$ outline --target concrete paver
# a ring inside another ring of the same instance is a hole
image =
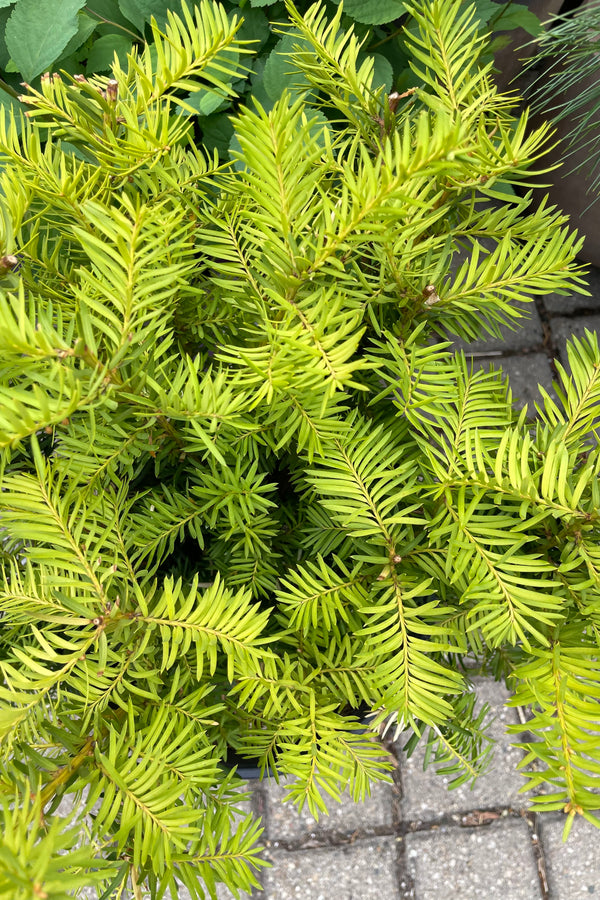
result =
[[[350,833],[359,829],[363,831],[383,826],[389,829],[393,823],[393,807],[395,800],[395,787],[391,784],[380,782],[374,783],[371,787],[371,796],[359,803],[355,803],[347,791],[343,796],[342,800],[339,804],[324,793],[329,815],[320,815],[318,822],[313,819],[306,806],[300,811],[290,802],[283,802],[286,792],[285,787],[292,779],[281,779],[279,785],[272,781],[266,785],[268,834],[272,840],[294,840],[313,839],[332,831]]]
[[[586,330],[594,331],[600,334],[600,314],[596,315],[586,315],[575,318],[557,317],[551,320],[551,329],[553,337],[561,357],[561,360],[566,367],[567,364],[567,358],[565,345],[568,339],[573,335],[579,338],[583,338]]]
[[[530,900],[541,900],[538,875],[526,822],[514,819],[492,823],[488,826],[469,829],[442,826],[439,830],[407,834],[405,838],[408,871],[414,881],[416,900]]]
[[[464,350],[467,355],[471,352],[485,353],[490,351],[523,350],[530,351],[542,347],[543,341],[543,328],[535,304],[533,300],[516,302],[512,305],[522,312],[523,317],[519,319],[510,326],[501,326],[501,338],[486,336],[474,341],[468,342],[458,339],[454,341],[455,348]]]
[[[410,759],[403,758],[398,741],[397,745],[401,761],[402,783],[402,812],[404,820],[421,822],[435,820],[446,814],[456,814],[475,809],[492,809],[500,807],[524,808],[528,805],[526,795],[518,793],[525,783],[524,779],[515,769],[522,756],[521,750],[511,746],[511,742],[518,740],[518,735],[507,736],[506,731],[507,724],[518,723],[516,710],[504,707],[504,702],[509,695],[505,687],[491,679],[474,679],[480,705],[487,702],[490,706],[490,712],[495,718],[488,733],[496,743],[493,749],[494,756],[492,764],[475,782],[472,788],[467,784],[451,790],[446,789],[451,777],[437,775],[433,764],[423,771],[425,743],[420,741]]]
[[[548,815],[540,816],[540,831],[545,852],[548,883],[552,900],[589,900],[600,895],[600,830],[580,817],[573,824],[568,841],[563,843],[562,836],[565,819],[563,815]]]
[[[524,355],[504,356],[474,358],[474,366],[487,370],[491,367],[502,370],[508,377],[513,396],[513,403],[519,410],[527,403],[531,417],[536,415],[535,402],[541,403],[541,396],[538,385],[542,386],[550,395],[554,396],[552,384],[553,375],[548,356],[543,353],[533,353]]]
[[[583,310],[592,310],[596,309],[600,310],[600,269],[591,267],[588,273],[584,276],[588,284],[588,289],[591,293],[591,296],[586,296],[574,293],[566,296],[562,296],[558,294],[552,293],[544,297],[544,304],[547,311],[553,315],[568,315],[579,312]]]
[[[329,848],[292,852],[270,850],[267,858],[273,862],[273,868],[266,871],[264,877],[265,890],[269,900],[342,900],[401,900],[396,875],[397,840],[393,837],[382,837]]]

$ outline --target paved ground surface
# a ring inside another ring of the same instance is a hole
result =
[[[369,800],[359,806],[348,799],[330,809],[330,815],[317,823],[283,802],[285,787],[269,782],[253,785],[251,805],[264,823],[265,859],[272,865],[260,875],[264,889],[253,896],[262,900],[527,900],[589,900],[600,895],[600,832],[582,820],[575,823],[568,844],[562,842],[563,815],[559,813],[540,816],[527,812],[527,795],[518,792],[524,781],[514,770],[521,752],[510,746],[518,737],[505,735],[505,725],[519,722],[516,710],[504,708],[505,688],[489,679],[476,685],[482,701],[488,702],[496,718],[491,733],[497,741],[493,766],[473,787],[448,792],[441,778],[430,769],[423,771],[423,756],[417,751],[408,761],[398,745],[392,747],[396,762],[393,784],[376,784]],[[586,328],[600,332],[600,270],[593,270],[589,278],[592,297],[540,297],[530,304],[531,317],[518,332],[507,331],[505,343],[493,339],[469,346],[478,365],[500,365],[509,375],[515,401],[520,405],[539,400],[538,383],[551,392],[555,358],[566,364],[565,343],[571,334],[582,336]],[[230,900],[230,891],[221,890],[219,900]]]

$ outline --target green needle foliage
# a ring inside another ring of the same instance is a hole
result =
[[[597,55],[600,32],[600,4],[587,2],[581,10],[554,17],[551,28],[541,33],[536,42],[536,52],[526,68],[534,76],[527,90],[527,98],[533,110],[554,123],[570,120],[570,135],[564,146],[566,160],[575,153],[585,151],[585,164],[578,162],[574,169],[586,178],[590,204],[596,202],[600,193],[600,160],[599,137],[600,87],[596,76],[598,69]]]
[[[0,457],[1,592],[0,789],[4,804],[0,897],[57,899],[97,884],[102,898],[177,896],[181,884],[195,897],[214,896],[218,881],[247,892],[257,882],[259,825],[238,812],[240,780],[229,770],[233,753],[295,777],[289,798],[317,814],[348,787],[357,800],[388,768],[375,737],[383,723],[427,741],[429,758],[457,784],[473,778],[488,759],[485,734],[461,660],[469,655],[506,674],[516,701],[533,707],[530,780],[552,786],[533,803],[594,818],[600,754],[587,730],[600,728],[597,646],[600,624],[599,471],[600,351],[595,334],[572,342],[554,397],[546,396],[536,425],[514,412],[503,375],[473,371],[443,336],[450,332],[467,338],[519,320],[514,302],[541,291],[571,291],[583,282],[573,261],[579,244],[558,212],[515,197],[490,209],[498,185],[519,182],[542,153],[548,128],[529,131],[476,63],[481,40],[473,12],[446,0],[414,4],[410,39],[419,88],[402,98],[373,87],[373,63],[360,57],[362,43],[316,3],[303,18],[290,2],[287,25],[299,36],[291,61],[304,90],[233,119],[238,151],[231,167],[192,141],[186,99],[191,90],[222,92],[248,53],[222,7],[207,0],[154,30],[154,48],[133,53],[106,78],[48,76],[25,96],[29,116],[1,130]],[[81,824],[61,815],[60,801],[74,802]]]
[[[37,90],[42,73],[63,71],[93,75],[109,73],[116,54],[123,66],[133,47],[142,48],[146,39],[153,46],[152,18],[163,29],[170,11],[182,15],[182,0],[5,0],[0,0],[0,106],[18,111],[22,82],[31,83]],[[280,34],[274,25],[287,18],[284,0],[222,0],[230,23],[239,23],[238,39],[251,42],[253,57],[245,66],[221,75],[228,91],[212,93],[192,88],[188,94],[186,111],[193,119],[197,138],[201,134],[204,146],[217,150],[223,159],[229,159],[233,132],[230,117],[232,110],[243,104],[253,109],[252,98],[257,98],[268,111],[298,76],[290,72],[288,55],[298,35]],[[411,19],[403,0],[344,0],[341,28],[353,27],[362,41],[361,60],[370,59],[374,66],[374,86],[401,92],[416,83],[409,65],[410,50],[404,41],[404,28]],[[490,59],[494,49],[506,42],[508,32],[520,27],[535,38],[541,31],[541,22],[527,7],[509,0],[475,0],[476,16],[482,29],[493,31],[495,40],[481,49]],[[324,9],[331,18],[338,13],[339,0],[323,0]],[[296,8],[304,14],[312,4],[312,0],[297,0]]]

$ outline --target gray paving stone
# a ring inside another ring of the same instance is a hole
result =
[[[268,835],[271,839],[292,840],[315,838],[328,832],[353,832],[359,829],[371,829],[377,826],[391,827],[393,822],[393,808],[396,788],[391,784],[379,782],[371,784],[371,795],[362,802],[354,802],[349,794],[345,793],[340,803],[336,802],[326,794],[322,792],[328,807],[328,815],[321,815],[316,823],[306,806],[300,811],[290,802],[282,802],[287,793],[285,787],[292,779],[282,777],[278,786],[272,779],[266,786]]]
[[[399,900],[399,892],[395,872],[397,841],[394,837],[383,837],[332,848],[293,852],[271,850],[268,857],[273,863],[273,868],[266,870],[263,879],[268,900],[351,900]]]
[[[518,793],[525,783],[524,778],[515,769],[522,756],[521,751],[511,746],[511,741],[517,740],[519,736],[506,734],[506,725],[518,722],[516,710],[507,708],[502,704],[509,695],[505,686],[490,679],[474,679],[480,704],[488,703],[495,718],[488,733],[497,742],[493,749],[494,756],[492,764],[477,780],[472,788],[467,784],[448,791],[447,785],[451,778],[437,775],[432,765],[423,771],[424,753],[424,742],[420,742],[410,759],[406,759],[401,752],[402,741],[397,742],[402,774],[402,810],[404,820],[423,822],[436,819],[445,814],[459,814],[470,810],[489,809],[504,807],[519,809],[527,807],[527,795]]]
[[[508,377],[513,396],[513,401],[516,408],[520,409],[527,403],[531,416],[536,415],[534,403],[542,401],[538,385],[542,385],[553,397],[552,382],[553,376],[548,357],[542,353],[532,353],[519,356],[475,358],[474,362],[475,368],[483,368],[487,370],[491,367],[502,370]]]
[[[551,331],[562,361],[566,366],[567,358],[565,346],[568,339],[573,335],[579,338],[583,337],[586,329],[597,332],[600,336],[600,314],[598,315],[589,315],[573,318],[557,317],[551,320]]]
[[[487,336],[475,341],[469,342],[458,339],[454,340],[454,348],[461,349],[468,355],[469,351],[481,353],[492,351],[512,351],[529,350],[541,347],[543,342],[543,332],[541,322],[533,300],[515,302],[510,305],[522,311],[523,317],[511,326],[501,326],[501,338]]]
[[[553,293],[544,297],[544,305],[549,313],[557,315],[574,313],[583,310],[600,310],[600,269],[592,266],[588,274],[584,276],[588,283],[588,288],[593,296],[586,296],[574,293],[567,296],[563,296]]]
[[[549,887],[552,900],[589,900],[600,895],[600,830],[596,828],[579,816],[574,823],[568,841],[563,844],[562,837],[565,818],[548,814],[540,816],[540,831],[542,844],[546,859],[546,867]]]
[[[521,900],[541,900],[540,888],[527,823],[517,820],[500,820],[489,826],[467,829],[444,827],[434,831],[412,833],[405,836],[407,870],[414,880],[416,900]]]

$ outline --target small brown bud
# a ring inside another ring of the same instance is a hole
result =
[[[396,554],[393,556],[393,560],[394,564],[397,564],[401,562],[402,561],[402,557],[400,555]]]
[[[79,83],[86,83],[87,81],[86,77],[82,74],[77,74],[73,76],[74,80]]]
[[[0,260],[0,269],[7,270],[12,270],[18,265],[19,261],[17,257],[13,255],[4,255]]]
[[[118,90],[118,82],[114,79],[112,79],[107,82],[105,96],[108,102],[113,103],[117,102]]]
[[[440,301],[440,297],[437,293],[435,285],[430,284],[425,287],[422,292],[425,299],[425,306],[431,307]]]
[[[400,94],[395,91],[390,93],[388,97],[388,105],[391,112],[395,113],[399,103],[400,99]]]

